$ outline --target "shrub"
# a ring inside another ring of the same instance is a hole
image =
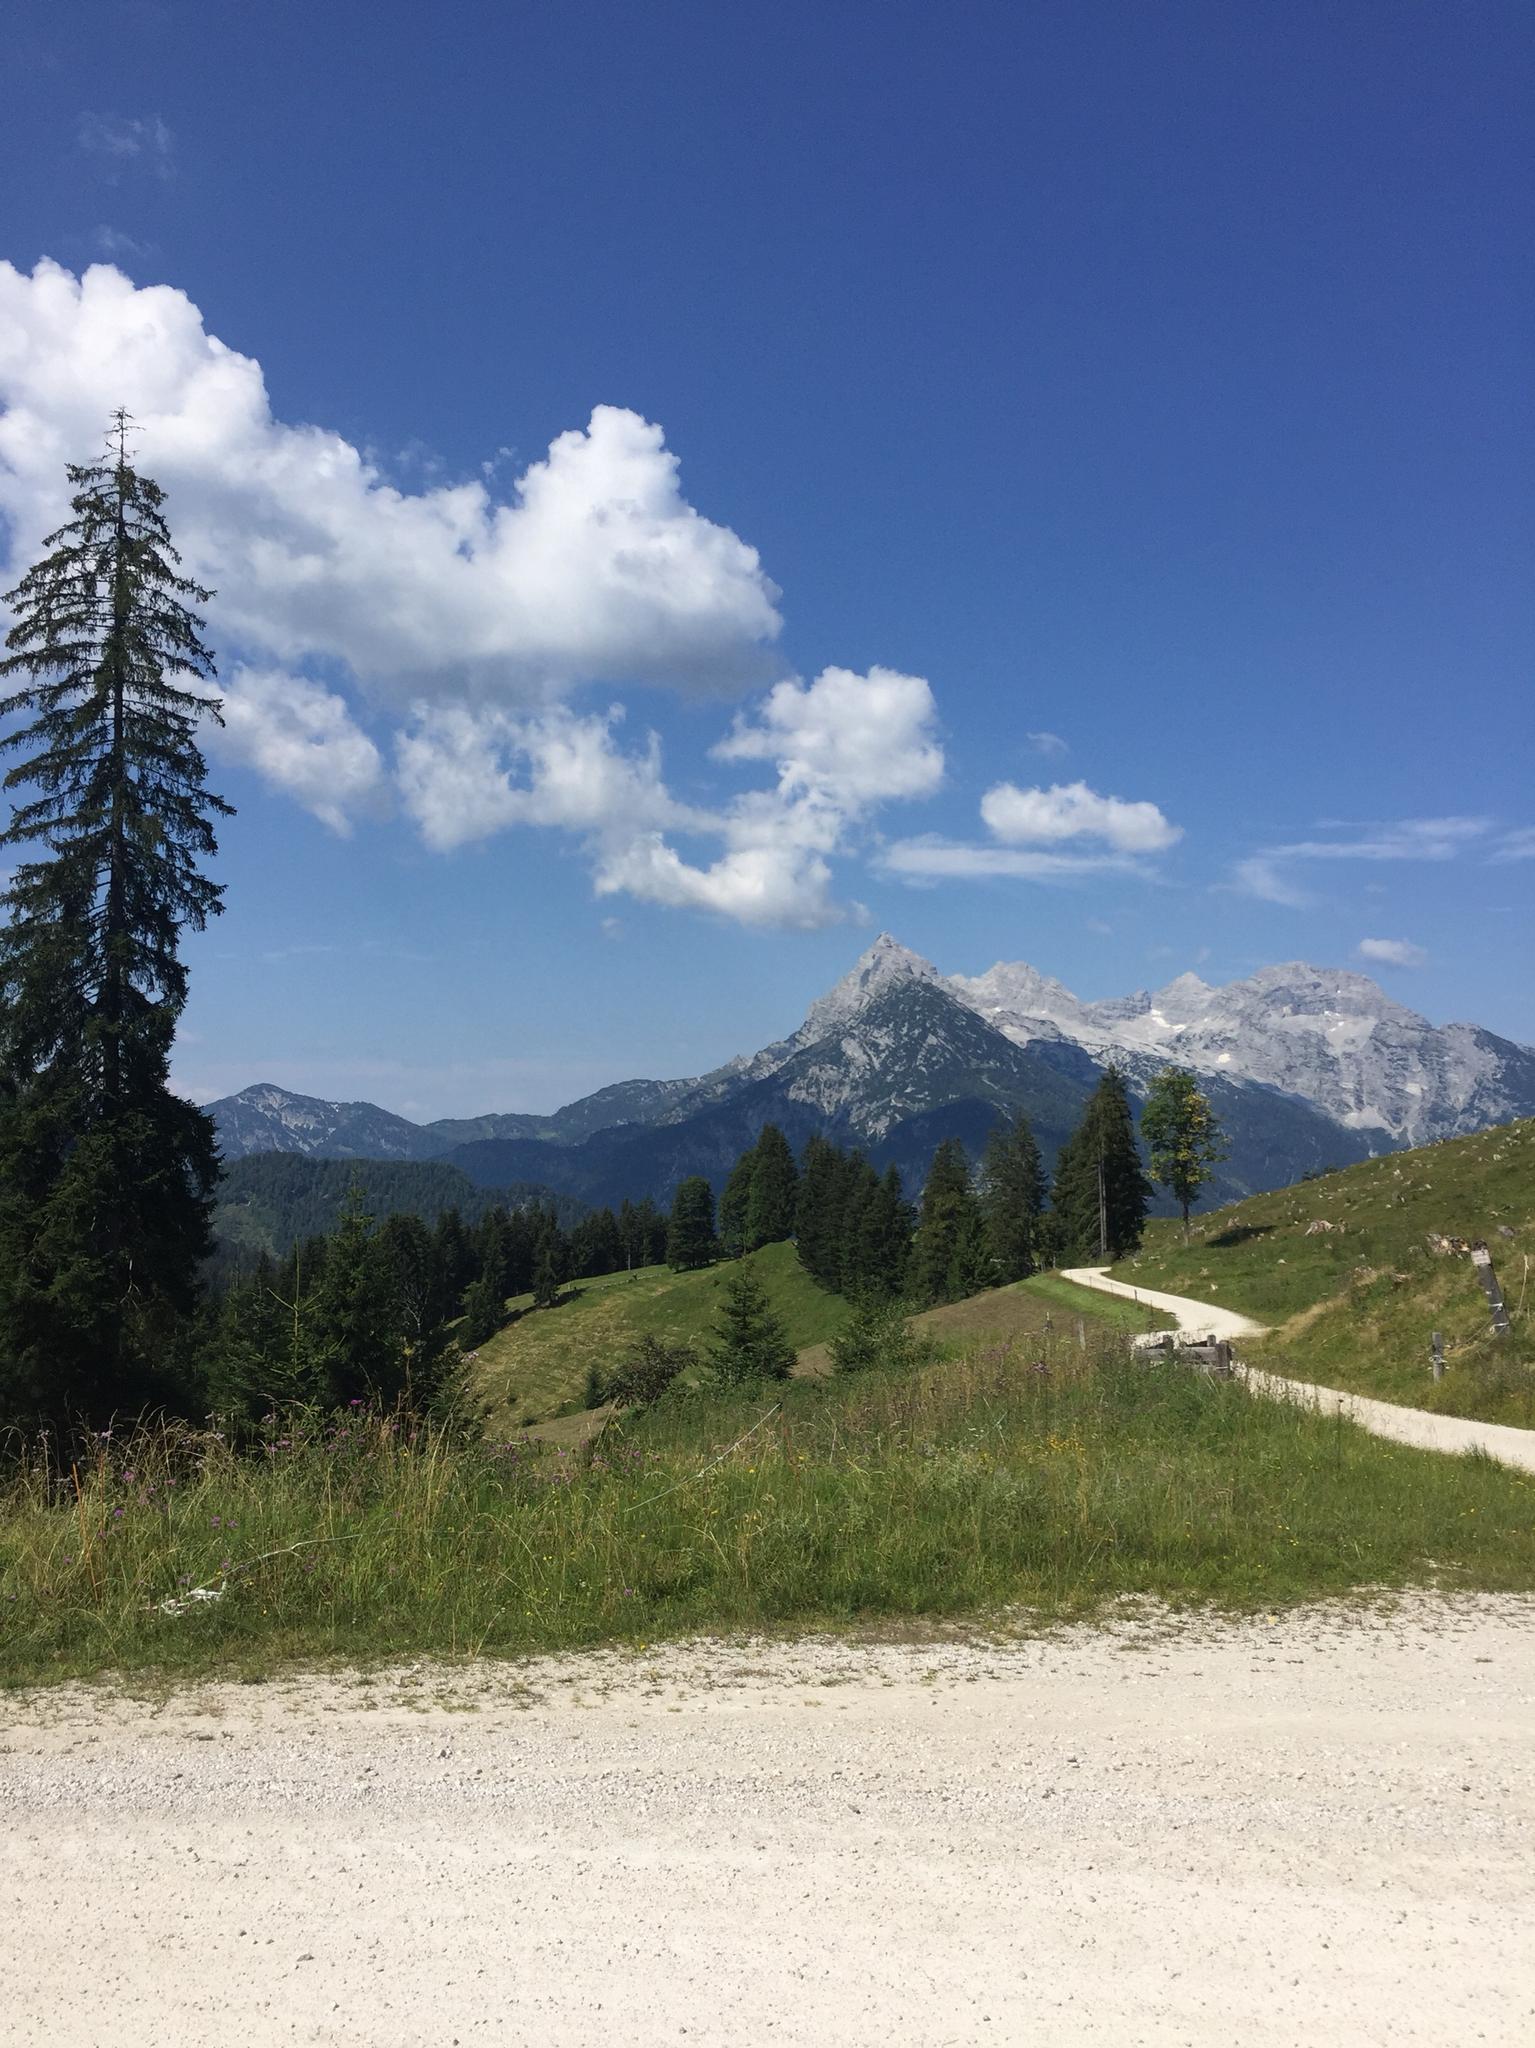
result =
[[[918,1337],[902,1303],[865,1297],[855,1303],[852,1315],[839,1333],[830,1340],[829,1351],[834,1371],[841,1374],[879,1367],[904,1371],[930,1361],[937,1353],[932,1340]]]
[[[605,1402],[624,1407],[646,1408],[658,1401],[682,1372],[697,1363],[694,1349],[686,1342],[670,1341],[649,1332],[640,1336],[631,1351],[605,1376],[592,1369],[588,1379],[589,1407]]]

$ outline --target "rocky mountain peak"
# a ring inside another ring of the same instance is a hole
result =
[[[932,964],[896,941],[889,933],[881,933],[843,978],[811,1006],[796,1039],[805,1044],[827,1035],[857,1015],[873,1000],[892,987],[904,982],[939,983],[942,978]]]
[[[953,976],[949,985],[969,1006],[991,1019],[1042,1020],[1069,1031],[1081,1025],[1086,1011],[1079,999],[1059,981],[1042,973],[1025,961],[996,963],[979,977]]]

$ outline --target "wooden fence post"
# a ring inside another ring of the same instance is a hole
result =
[[[1472,1245],[1471,1257],[1491,1308],[1493,1332],[1499,1336],[1507,1336],[1510,1332],[1510,1322],[1500,1286],[1493,1268],[1489,1250],[1483,1241]]]
[[[1434,1330],[1431,1339],[1432,1363],[1432,1377],[1436,1382],[1442,1380],[1444,1369],[1444,1347],[1442,1333]]]

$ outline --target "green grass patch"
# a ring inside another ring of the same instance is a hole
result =
[[[1060,1327],[908,1373],[797,1380],[751,1397],[680,1396],[610,1429],[587,1455],[465,1440],[376,1418],[290,1427],[257,1456],[238,1456],[214,1437],[157,1433],[104,1448],[73,1489],[22,1469],[0,1499],[0,1672],[10,1684],[112,1671],[182,1677],[272,1671],[297,1661],[517,1655],[605,1642],[635,1646],[698,1630],[778,1630],[1027,1609],[1043,1617],[1079,1615],[1123,1593],[1242,1609],[1373,1587],[1421,1585],[1528,1590],[1535,1586],[1535,1481],[1480,1459],[1455,1460],[1377,1442],[1350,1426],[1180,1369],[1132,1366],[1119,1339],[1099,1338],[1085,1354]],[[201,1585],[222,1594],[175,1615],[158,1604]]]
[[[504,1438],[525,1423],[562,1415],[582,1405],[589,1368],[607,1371],[635,1339],[646,1333],[709,1347],[732,1263],[726,1261],[689,1273],[658,1266],[574,1283],[557,1306],[535,1311],[529,1295],[510,1303],[515,1320],[480,1348],[474,1371],[474,1391],[486,1415],[489,1434]],[[848,1312],[846,1303],[811,1280],[791,1245],[780,1242],[748,1255],[796,1350],[822,1343],[838,1331]]]
[[[1410,1405],[1493,1421],[1535,1427],[1535,1283],[1535,1121],[1526,1120],[1408,1152],[1392,1154],[1198,1217],[1186,1248],[1179,1223],[1151,1223],[1142,1253],[1113,1269],[1117,1278],[1242,1311],[1274,1326],[1271,1335],[1247,1354],[1276,1371]],[[1492,1341],[1485,1296],[1468,1257],[1435,1253],[1430,1236],[1486,1241],[1499,1272],[1514,1324],[1509,1339]],[[1445,1337],[1447,1370],[1437,1385],[1430,1374],[1430,1338],[1436,1328]]]

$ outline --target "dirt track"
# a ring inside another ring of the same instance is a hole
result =
[[[542,1664],[221,1689],[155,1706],[74,1690],[0,1704],[0,1899],[5,1915],[7,2043],[345,2043],[387,2048],[444,2043],[868,2043],[1525,2044],[1535,2038],[1535,1599],[1421,1599],[1379,1614],[1341,1608],[1239,1624],[1138,1622],[1005,1646],[710,1646]]]
[[[1241,1376],[1256,1393],[1315,1407],[1325,1414],[1336,1414],[1378,1436],[1454,1456],[1474,1451],[1522,1470],[1535,1471],[1535,1430],[1467,1419],[1395,1404],[1265,1372],[1255,1367],[1241,1367]],[[1266,1326],[1242,1314],[1172,1294],[1137,1288],[1109,1278],[1106,1267],[1069,1270],[1062,1277],[1089,1287],[1142,1302],[1176,1317],[1179,1329],[1230,1340],[1264,1334]]]

